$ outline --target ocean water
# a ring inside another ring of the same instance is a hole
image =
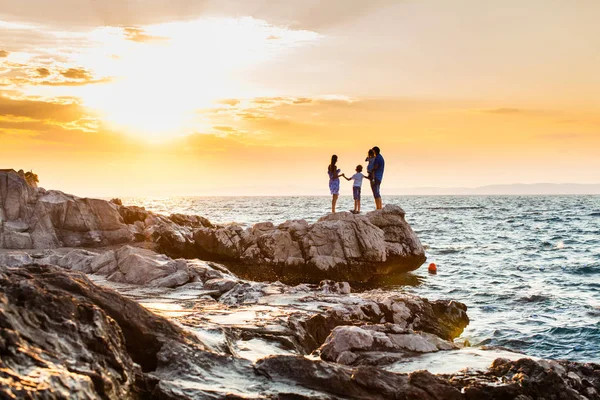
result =
[[[428,261],[437,263],[439,273],[430,276],[425,265],[415,272],[393,279],[384,279],[374,284],[386,290],[409,292],[431,299],[451,299],[466,303],[471,322],[462,336],[474,345],[498,346],[538,357],[600,363],[600,196],[384,196],[384,204],[395,204],[404,208],[407,219],[426,247]],[[238,222],[247,225],[267,221],[279,223],[289,219],[304,219],[312,223],[330,210],[330,197],[173,197],[164,199],[134,198],[124,199],[124,204],[141,205],[152,211],[168,214],[177,212],[202,215],[216,223]],[[352,209],[353,202],[350,196],[341,196],[338,211]],[[363,213],[373,209],[372,198],[363,199]]]

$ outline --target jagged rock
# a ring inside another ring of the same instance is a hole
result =
[[[14,251],[0,254],[0,264],[12,266],[22,266],[34,263],[40,265],[51,264],[75,271],[106,276],[108,281],[159,287],[177,287],[192,281],[223,281],[214,285],[220,288],[219,294],[232,288],[235,283],[234,276],[214,269],[206,263],[198,260],[192,261],[181,259],[174,260],[165,255],[159,254],[147,249],[129,246],[124,246],[114,250],[97,250],[75,249],[68,251],[57,251],[49,250],[35,258],[26,253]]]
[[[177,213],[169,215],[169,219],[178,225],[196,228],[204,227],[213,228],[214,226],[209,220],[203,217],[195,215],[188,215]]]
[[[433,334],[445,340],[451,341],[460,335],[469,322],[465,305],[459,302],[442,300],[431,302],[426,299],[409,295],[389,295],[367,293],[361,296],[351,297],[336,297],[333,306],[317,314],[300,314],[291,316],[288,323],[291,331],[295,332],[298,341],[308,354],[323,344],[335,327],[348,325],[362,326],[368,323],[373,324],[394,324],[397,329],[419,331]]]
[[[230,290],[236,285],[236,281],[232,279],[224,278],[216,278],[214,279],[210,279],[204,282],[204,288],[208,290],[213,290],[222,293],[228,292]]]
[[[119,206],[118,209],[119,214],[122,216],[123,220],[126,224],[133,224],[136,222],[144,222],[149,215],[150,215],[148,211],[146,211],[144,207],[132,206],[128,206],[126,207],[121,204],[115,202],[111,201]]]
[[[324,280],[319,283],[319,290],[326,294],[351,294],[351,289],[349,282],[337,282],[330,280]]]
[[[1,241],[6,248],[17,249],[27,249],[32,248],[32,239],[30,234],[26,232],[16,232],[3,232],[3,240]]]
[[[373,353],[381,353],[374,356],[375,360],[380,361],[382,352],[385,356],[390,362],[390,353],[397,353],[399,358],[408,353],[427,353],[442,350],[455,350],[457,346],[430,333],[401,329],[396,325],[392,324],[378,325],[350,326],[339,326],[334,329],[319,350],[322,359],[343,364],[352,364],[361,363],[373,356]]]
[[[229,391],[238,395],[250,395],[250,391],[234,389],[235,381],[254,375],[250,362],[206,351],[207,347],[195,336],[113,291],[96,287],[81,273],[67,272],[56,267],[31,265],[15,269],[0,266],[0,398],[33,398],[54,399],[71,398],[108,399],[223,398]],[[227,378],[223,378],[223,370],[228,370]],[[186,387],[187,381],[193,388]],[[206,383],[202,388],[199,382]]]
[[[257,224],[250,228],[244,229],[235,225],[213,228],[201,228],[195,232],[194,237],[200,257],[224,262],[235,261],[250,266],[246,268],[234,263],[230,267],[249,279],[265,276],[265,271],[270,271],[270,280],[283,280],[287,282],[317,282],[327,278],[339,280],[364,281],[378,274],[397,273],[418,268],[426,259],[422,245],[404,218],[404,211],[396,206],[388,205],[384,209],[361,215],[346,213],[329,214],[310,226],[303,220],[288,221],[278,226],[268,223]]]
[[[165,216],[153,214],[149,214],[144,223],[146,228],[145,233],[146,238],[154,244],[154,249],[171,257],[176,258],[180,257],[191,258],[196,258],[196,247],[193,237],[193,229],[186,226],[178,225]]]
[[[4,235],[3,248],[54,248],[62,246],[96,246],[130,242],[133,238],[131,232],[120,216],[115,204],[102,200],[81,198],[56,191],[49,191],[29,185],[23,177],[13,171],[1,170],[0,175],[0,207],[3,211],[5,221],[0,226],[0,234]]]

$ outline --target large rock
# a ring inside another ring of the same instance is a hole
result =
[[[455,350],[457,346],[430,333],[401,329],[395,324],[352,326],[339,326],[335,328],[320,349],[321,359],[332,361],[342,364],[370,363],[379,365],[383,364],[382,357],[387,364],[396,358],[402,359],[405,354],[416,353],[428,353],[443,350]]]
[[[470,372],[438,376],[425,371],[418,371],[407,374],[398,374],[367,366],[349,368],[325,362],[313,361],[303,357],[278,355],[261,359],[256,364],[257,371],[269,377],[275,386],[293,383],[325,394],[328,398],[380,399],[435,400],[449,399],[464,400],[513,399],[524,400],[543,399],[590,400],[600,398],[600,364],[581,364],[564,361],[559,362],[537,361],[526,359],[511,361],[500,359],[496,360],[488,372]]]
[[[404,212],[400,207],[389,205],[383,209],[360,215],[345,213],[329,214],[312,225],[303,220],[288,221],[277,226],[270,223],[264,223],[245,229],[235,225],[213,228],[202,228],[196,231],[194,236],[199,256],[216,261],[237,261],[230,266],[237,272],[250,279],[259,277],[290,282],[318,282],[323,279],[366,281],[377,275],[405,272],[418,268],[426,259],[423,246],[404,218]]]
[[[398,332],[419,331],[432,334],[443,340],[451,341],[460,335],[469,322],[465,305],[459,302],[443,300],[432,301],[412,295],[399,294],[393,295],[378,293],[368,293],[353,297],[334,297],[330,300],[333,304],[321,312],[312,314],[297,314],[290,317],[288,323],[291,331],[294,332],[302,348],[308,353],[314,351],[324,343],[336,327],[343,326],[357,326],[362,327],[366,324],[390,324],[394,326],[390,329]],[[318,300],[323,303],[323,298]]]
[[[23,177],[12,170],[0,170],[0,221],[0,247],[20,249],[25,248],[53,248],[65,246],[75,247],[84,246],[99,246],[129,242],[133,240],[133,235],[130,229],[123,221],[116,205],[104,200],[81,198],[56,191],[49,191],[29,185]]]
[[[56,267],[31,265],[15,269],[0,266],[0,398],[78,399],[166,399],[223,398],[230,393],[239,396],[250,396],[253,392],[242,388],[236,390],[234,381],[246,382],[254,373],[250,362],[211,352],[196,336],[113,291],[101,288],[93,284],[81,273],[69,272]]]
[[[36,253],[33,257],[26,252],[12,251],[0,253],[0,265],[18,267],[30,264],[45,265],[49,264],[56,265],[69,270],[105,276],[108,281],[137,285],[174,288],[192,282],[202,283],[211,281],[208,290],[217,290],[212,286],[217,286],[220,293],[224,293],[233,287],[237,281],[235,276],[227,272],[223,272],[213,268],[205,262],[198,260],[172,259],[165,255],[146,249],[125,245],[114,250],[84,249],[75,249],[47,250],[43,253]]]

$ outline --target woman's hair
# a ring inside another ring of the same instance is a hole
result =
[[[332,155],[330,164],[328,167],[328,172],[335,173],[337,169],[336,168],[337,159],[338,159],[337,155]]]
[[[369,149],[368,152],[368,157],[375,157],[375,151],[373,149]]]

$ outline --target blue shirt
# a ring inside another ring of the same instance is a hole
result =
[[[384,158],[383,158],[381,154],[378,154],[375,158],[374,162],[368,167],[368,171],[374,173],[373,175],[376,180],[381,181],[382,181],[384,172],[385,164]]]

